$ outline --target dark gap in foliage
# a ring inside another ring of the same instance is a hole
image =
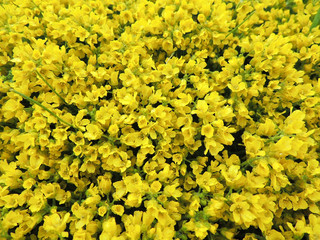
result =
[[[67,107],[69,112],[73,115],[74,115],[74,116],[78,114],[79,110],[79,109],[74,103],[70,105],[65,106]]]
[[[318,80],[316,79],[320,78],[320,75],[315,73],[313,73],[310,75],[310,79],[313,80]]]
[[[200,14],[196,14],[194,15],[193,13],[192,17],[193,21],[197,23],[197,24],[201,23],[198,21],[198,15]]]
[[[40,170],[48,171],[52,168],[48,166],[44,164],[43,164],[40,166]]]
[[[73,183],[67,182],[67,184],[65,190],[67,191],[74,192],[77,188]]]
[[[244,239],[246,234],[251,233],[258,235],[256,236],[260,236],[262,237],[263,235],[260,229],[258,228],[256,228],[252,226],[248,227],[250,228],[244,229],[240,229],[237,233],[234,238],[237,239]]]
[[[228,151],[228,155],[231,156],[232,154],[236,154],[240,159],[245,159],[246,157],[246,149],[243,142],[242,138],[243,132],[244,134],[245,129],[242,129],[234,133],[232,133],[233,138],[234,136],[234,140],[232,144],[233,145],[225,145],[223,149]]]
[[[17,118],[12,118],[14,119],[11,119],[5,122],[0,122],[0,129],[3,129],[1,130],[2,132],[4,127],[9,127],[13,129],[16,129],[17,128],[17,124],[18,120]]]
[[[30,102],[26,99],[21,100],[20,103],[25,107],[23,108],[28,108],[32,106]]]
[[[88,64],[88,61],[89,59],[87,55],[86,54],[84,58],[81,58],[81,60],[87,64]]]
[[[295,64],[294,67],[296,70],[302,70],[303,66],[302,61],[299,59],[298,59]]]
[[[263,87],[265,88],[269,85],[270,81],[266,76],[265,81]]]
[[[152,107],[155,108],[159,106],[160,105],[162,105],[162,103],[158,102],[154,103],[156,104],[152,104]]]
[[[146,209],[143,203],[140,203],[142,204],[138,207],[134,207],[126,208],[125,206],[125,214],[130,215],[134,215],[135,210],[136,211],[139,211],[146,212]]]
[[[290,114],[290,109],[287,107],[284,108],[280,106],[279,106],[275,109],[276,111],[277,112],[282,113],[283,116],[287,118]]]
[[[254,58],[250,56],[247,56],[245,57],[244,66],[250,64],[250,61]]]
[[[10,194],[16,194],[20,195],[25,189],[24,188],[20,188],[12,189],[10,187]]]
[[[42,35],[40,36],[36,36],[35,38],[36,40],[40,39],[45,40],[46,38],[46,36]],[[31,43],[31,42],[30,41],[30,43]]]
[[[189,81],[187,81],[187,88],[194,88],[193,84]]]
[[[221,65],[216,61],[213,60],[213,58],[207,57],[205,60],[206,64],[207,64],[205,68],[205,69],[209,69],[211,72],[216,71],[221,71],[222,69]]]
[[[134,130],[139,131],[140,129],[137,123],[138,122],[135,122],[131,125]]]
[[[221,95],[226,99],[229,99],[231,95],[231,91],[232,92],[229,87],[226,87]]]
[[[138,153],[140,148],[138,147],[133,147],[129,146],[127,149],[128,151],[131,150],[133,152],[134,156],[137,156]]]
[[[242,47],[238,46],[234,49],[239,53],[241,52],[241,48]],[[247,55],[249,53],[244,53]]]
[[[191,117],[192,115],[193,122],[198,123],[199,123],[199,118],[197,114],[192,114]]]
[[[31,41],[28,39],[24,37],[23,36],[21,40],[23,41],[21,42],[27,42],[25,43],[31,44]],[[26,24],[27,28],[29,25],[30,24]]]
[[[113,172],[112,170],[112,176],[111,181],[112,183],[122,180],[122,175],[120,173],[116,172]]]
[[[71,127],[68,129],[72,132],[77,132],[75,128]]]
[[[37,98],[38,97],[40,93],[38,92],[32,92],[30,96],[32,98],[36,97]]]
[[[89,119],[90,121],[91,117],[89,114],[85,114],[87,115],[83,116],[83,119]]]
[[[98,144],[99,140],[99,139],[95,140],[90,140],[91,145],[95,145]]]
[[[161,15],[164,10],[164,8],[162,7],[160,8],[159,8],[158,12],[158,16],[162,16]]]
[[[179,58],[183,56],[187,55],[187,51],[185,50],[178,49],[174,54],[174,57],[175,55],[178,59]]]
[[[106,96],[102,97],[101,99],[107,100],[111,100],[113,97],[113,93],[112,92],[108,92]],[[100,98],[99,97],[99,99],[100,99]]]

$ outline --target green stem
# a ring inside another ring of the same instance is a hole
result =
[[[31,1],[39,10],[42,15],[43,13],[43,12],[37,4],[32,0]]]
[[[49,83],[50,82],[46,81],[44,77],[36,70],[35,69],[36,74],[47,84],[47,87],[48,85],[50,89],[62,100],[64,104],[68,105],[67,103],[55,90]]]
[[[42,104],[35,100],[29,97],[24,94],[17,91],[13,89],[11,89],[9,90],[18,94],[29,101],[35,104],[36,104],[48,112],[53,116],[55,117],[61,122],[69,126],[70,127],[77,129],[76,127],[75,127],[71,124],[65,121],[59,117],[53,112],[46,107],[42,105]]]
[[[243,21],[232,30],[229,32],[225,38],[225,40],[228,36],[236,31],[237,31],[237,30],[240,26],[244,24],[244,22],[246,22],[255,12],[255,10],[253,10]]]
[[[267,157],[265,156],[260,156],[258,157],[251,158],[245,161],[240,164],[241,167],[245,167],[250,165],[254,162],[253,161]]]

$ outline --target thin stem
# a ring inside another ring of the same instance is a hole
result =
[[[225,38],[225,40],[228,36],[236,31],[237,31],[237,30],[243,23],[244,25],[244,21],[245,23],[255,12],[255,10],[253,10],[243,21],[232,30],[229,32]]]
[[[168,57],[165,63],[166,65],[171,58],[172,58],[175,53],[174,51],[170,56],[169,59]]]
[[[31,1],[39,10],[42,15],[43,13],[43,12],[37,4],[32,0]]]
[[[55,90],[49,83],[50,82],[46,81],[44,77],[36,70],[35,69],[36,74],[47,84],[47,87],[48,85],[50,89],[62,100],[64,104],[68,105],[67,103]]]
[[[76,127],[75,127],[71,124],[65,121],[59,117],[53,112],[46,107],[42,105],[42,104],[35,100],[29,97],[24,94],[17,91],[13,89],[11,89],[9,90],[18,94],[29,101],[35,104],[36,104],[48,112],[53,116],[55,117],[61,122],[69,126],[70,127],[77,129]]]

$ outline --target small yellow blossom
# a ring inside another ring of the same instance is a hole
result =
[[[89,140],[96,140],[102,137],[103,133],[103,132],[98,125],[94,124],[88,124],[86,127],[87,132],[84,133],[84,137],[85,137]]]
[[[113,205],[111,208],[111,209],[113,213],[118,215],[121,216],[123,215],[124,211],[124,207],[121,205]]]

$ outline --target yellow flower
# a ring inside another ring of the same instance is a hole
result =
[[[143,226],[143,224],[141,220],[143,213],[142,211],[135,211],[134,214],[130,215],[125,215],[122,217],[122,221],[127,231],[126,231],[125,235],[127,238],[125,239],[139,239],[142,229],[146,227],[147,226]]]
[[[180,20],[179,26],[180,24],[180,30],[181,30],[183,34],[190,32],[194,29],[196,24],[195,23],[190,17],[189,19],[185,19],[181,21]]]
[[[84,145],[85,143],[85,139],[82,137],[84,137],[82,132],[81,131],[77,131],[77,133],[76,134],[72,133],[69,137],[70,140],[77,145]]]
[[[231,133],[235,132],[236,130],[233,128],[231,128],[224,126],[220,128],[218,128],[217,132],[217,136],[216,140],[221,143],[227,145],[232,145],[234,138]]]
[[[97,181],[98,179],[98,188],[101,192],[103,194],[108,194],[111,190],[111,176],[112,178],[111,174],[106,174],[103,176],[98,176]]]
[[[254,173],[247,171],[246,172],[246,183],[245,188],[250,189],[259,189],[264,188],[268,180],[267,178],[260,176],[255,176]]]
[[[35,192],[33,196],[32,195],[28,201],[30,211],[34,213],[37,212],[39,212],[45,205],[46,201],[44,195],[38,191],[36,192]]]
[[[196,222],[193,217],[191,220],[184,225],[187,229],[187,230],[195,232],[195,236],[199,239],[205,239],[208,234],[208,230],[210,229],[210,224],[207,222],[202,221],[198,221]]]
[[[116,136],[119,131],[118,125],[117,124],[113,124],[109,126],[108,133],[112,136]]]
[[[320,218],[318,214],[311,214],[309,215],[309,219],[311,230],[310,236],[311,238],[309,239],[315,240],[319,239],[320,235],[320,230],[318,226],[320,225]]]
[[[257,130],[257,134],[261,136],[266,136],[270,137],[276,134],[275,124],[274,123],[271,119],[267,118],[263,124],[259,124],[259,126]]]
[[[108,210],[106,206],[102,206],[98,208],[98,215],[102,217],[106,214],[107,210]]]
[[[230,210],[232,213],[233,220],[238,224],[243,224],[248,227],[253,224],[253,223],[256,218],[256,217],[250,210],[250,205],[244,200],[247,199],[243,196],[236,193],[233,193],[231,196],[231,201],[232,199],[233,203],[230,207]]]
[[[56,213],[53,213],[53,214],[45,216],[44,219],[43,228],[48,232],[53,232],[59,235],[63,233],[66,227],[66,224],[70,216],[70,213],[65,213],[64,215]]]
[[[160,64],[158,65],[158,69],[162,74],[166,76],[166,78],[171,78],[178,74],[179,72],[179,68],[175,67],[174,67],[169,63],[165,64]]]
[[[168,197],[172,197],[177,200],[178,198],[182,196],[182,192],[180,191],[183,189],[177,188],[179,185],[179,183],[177,182],[174,184],[165,186],[164,188],[164,192],[163,193]]]
[[[123,11],[121,11],[120,15],[120,19],[123,24],[126,24],[128,22],[132,23],[134,20],[133,16],[131,11],[127,10]]]
[[[214,129],[211,124],[205,124],[207,125],[203,125],[201,129],[201,135],[203,135],[207,137],[208,138],[209,138],[213,137],[214,131]]]
[[[95,124],[89,124],[86,126],[86,130],[88,130],[84,133],[84,137],[85,137],[89,140],[96,140],[101,138],[103,134],[103,132],[99,126]]]
[[[121,205],[113,205],[111,208],[112,212],[117,215],[122,216],[124,212],[124,207]]]
[[[87,114],[87,110],[83,109],[81,110],[80,110],[74,119],[74,120],[73,124],[77,127],[82,131],[85,131],[85,126],[89,124],[91,120],[82,118]]]
[[[56,187],[61,188],[55,184],[50,183],[48,184],[42,184],[41,187],[41,191],[47,199],[52,198],[53,198],[56,192]]]
[[[202,174],[196,175],[196,181],[199,186],[200,187],[204,189],[208,192],[209,192],[214,189],[215,185],[219,184],[218,183],[217,179],[213,177],[211,173],[206,171],[204,174]]]
[[[242,82],[242,77],[240,76],[236,76],[231,79],[231,83],[228,84],[229,89],[233,92],[236,92],[237,93],[244,90],[245,88],[246,90],[246,86],[245,82]]]
[[[238,165],[232,165],[226,170],[224,167],[221,171],[221,174],[225,179],[228,186],[239,187],[244,185],[245,183],[245,178],[240,170],[240,166]]]
[[[289,181],[287,176],[280,172],[278,172],[273,171],[270,175],[271,185],[274,189],[276,191],[280,191],[280,189],[286,187],[287,185],[291,185],[290,181]]]
[[[35,63],[32,61],[25,61],[22,67],[22,70],[30,73],[34,71],[36,67]]]
[[[259,136],[255,135],[251,135],[250,133],[246,132],[245,132],[242,137],[245,145],[247,154],[251,155],[250,156],[250,157],[263,156],[265,155],[265,151],[262,150],[264,146],[264,141]]]
[[[23,182],[23,187],[26,189],[30,189],[36,182],[34,178],[29,178]]]
[[[272,230],[267,231],[265,235],[266,236],[266,240],[285,240],[285,237],[279,232],[273,229],[270,229]]]
[[[292,112],[289,116],[285,121],[284,132],[287,134],[297,134],[301,133],[307,130],[304,128],[305,124],[304,121],[305,115],[306,114],[299,110],[295,110],[297,111]]]
[[[80,28],[79,26],[76,30],[75,28],[74,34],[77,38],[78,37],[81,42],[85,41],[86,38],[90,35],[88,31],[87,30],[80,26]]]
[[[132,132],[134,133],[129,133],[124,136],[122,134],[121,139],[121,141],[125,144],[129,146],[136,147],[137,147],[148,144],[149,140],[142,132]]]
[[[103,231],[102,232],[99,239],[104,240],[109,240],[114,239],[120,236],[121,229],[120,225],[117,225],[114,217],[112,217],[107,219],[103,222],[102,227]]]
[[[274,152],[276,156],[283,157],[285,157],[291,153],[292,147],[292,141],[293,139],[287,136],[282,136],[276,143],[271,146],[271,148]]]
[[[204,207],[204,211],[206,215],[210,216],[211,218],[215,220],[223,217],[224,214],[226,210],[227,205],[226,204],[224,200],[226,199],[216,200],[218,199],[210,199],[210,200],[207,205],[207,206]]]
[[[113,187],[114,185],[115,191],[112,195],[115,200],[119,200],[120,199],[125,195],[126,195],[127,192],[126,185],[124,182],[125,181],[119,181],[112,183]]]
[[[123,180],[126,186],[127,191],[132,192],[139,192],[143,189],[141,189],[142,185],[142,181],[140,175],[137,173],[133,174],[135,175],[129,176],[125,176]]]
[[[23,108],[23,106],[20,102],[15,100],[11,98],[7,101],[6,101],[2,107],[3,115],[4,116],[6,120],[8,120],[12,118],[16,115],[16,112]]]
[[[142,194],[139,192],[132,192],[134,193],[129,193],[125,201],[125,205],[131,207],[139,207],[141,205],[142,199]]]
[[[20,224],[23,220],[23,216],[20,212],[19,210],[15,211],[11,210],[6,214],[1,222],[2,222],[2,227],[7,230],[16,226]]]
[[[224,149],[224,146],[216,141],[217,140],[211,139],[206,138],[204,141],[205,145],[205,149],[204,154],[207,154],[208,152],[209,151],[211,155],[216,156],[218,153]]]
[[[160,190],[162,186],[162,185],[159,181],[155,181],[150,185],[150,189],[152,193],[158,193]]]

